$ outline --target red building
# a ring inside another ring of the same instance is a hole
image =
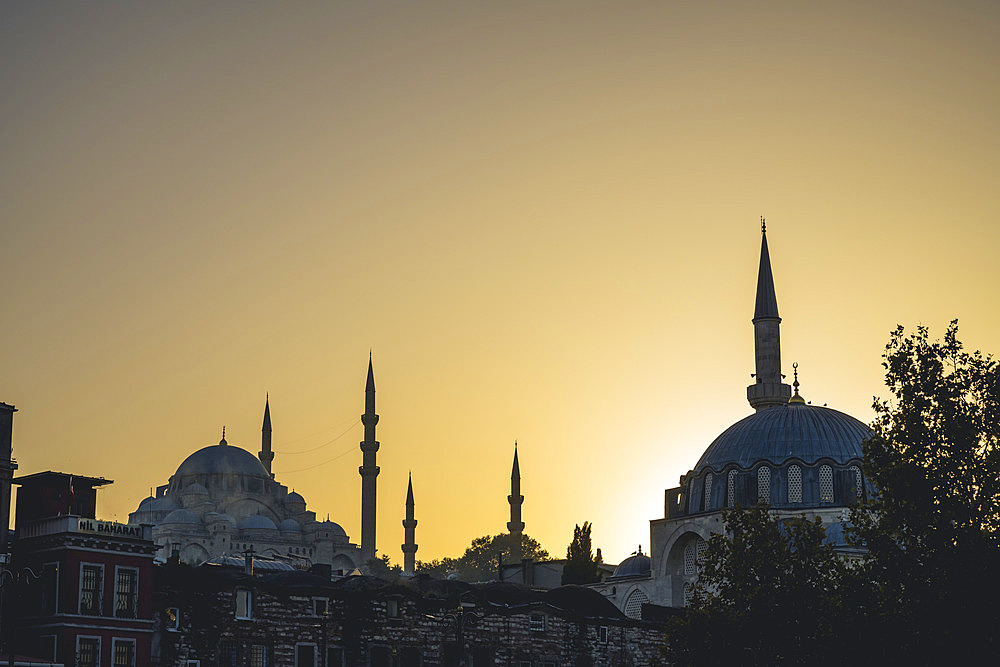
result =
[[[149,666],[153,625],[152,600],[152,573],[154,548],[150,526],[128,525],[96,519],[96,489],[112,481],[49,471],[13,479],[19,487],[16,503],[12,570],[19,573],[13,594],[7,597],[5,620],[15,628],[14,649],[20,653],[79,667],[117,666],[142,667]]]

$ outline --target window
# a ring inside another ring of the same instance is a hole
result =
[[[267,667],[268,663],[268,649],[267,645],[255,644],[251,646],[251,667]]]
[[[186,663],[187,667],[200,667],[200,660],[187,660]]]
[[[132,568],[116,567],[115,608],[115,616],[121,618],[136,618],[137,612],[138,586],[137,587],[138,569]]]
[[[87,615],[102,615],[103,566],[95,564],[81,564],[79,604],[79,613]]]
[[[120,639],[116,638],[112,640],[113,662],[113,667],[134,667],[135,661],[136,643],[134,639]]]
[[[851,465],[850,470],[854,474],[855,488],[855,498],[859,501],[863,499],[863,479],[860,467]]]
[[[401,616],[400,611],[399,600],[390,599],[386,601],[386,614],[387,618],[392,619],[399,619]]]
[[[534,632],[544,632],[546,628],[546,617],[542,614],[531,614],[529,618],[529,629]]]
[[[731,470],[728,475],[727,496],[727,506],[732,507],[736,506],[736,490],[735,486],[737,474],[737,470]]]
[[[315,656],[316,644],[295,644],[295,667],[315,667]]]
[[[711,494],[713,479],[713,473],[709,472],[705,477],[704,498],[704,504],[703,509],[708,510],[710,506]]]
[[[793,465],[788,468],[788,503],[802,503],[802,481],[801,468],[797,465]]]
[[[624,607],[624,612],[628,617],[637,619],[641,618],[641,611],[642,605],[649,602],[649,599],[642,590],[636,589],[629,594]]]
[[[329,611],[327,598],[312,598],[313,606],[313,615],[318,616],[322,616]]]
[[[235,614],[236,618],[245,619],[249,619],[253,617],[253,592],[247,589],[236,589],[235,594]]]
[[[829,504],[834,502],[833,491],[833,481],[832,468],[828,465],[824,465],[820,467],[819,475],[820,497],[820,503]]]
[[[696,567],[695,560],[696,560],[695,545],[693,541],[684,547],[684,574],[690,576],[696,574]]]
[[[683,586],[683,606],[689,606],[693,600],[693,594],[694,588],[691,583],[685,583]]]
[[[342,647],[334,646],[327,647],[326,667],[344,667],[344,650]]]
[[[218,663],[219,667],[236,667],[237,663],[237,648],[235,642],[231,640],[224,640],[220,642],[219,653],[219,659]]]
[[[706,551],[708,546],[706,541],[699,538],[696,543],[696,565],[700,567],[703,559],[704,554]]]
[[[99,663],[100,657],[101,642],[99,637],[90,637],[78,636],[76,648],[76,667],[97,667]]]
[[[176,631],[179,629],[180,611],[178,607],[169,607],[165,609],[163,616],[164,621],[163,622],[164,629],[171,631]]]
[[[609,637],[609,630],[608,626],[600,626],[598,632],[598,642],[604,644],[608,643]]]
[[[761,466],[758,470],[758,503],[767,503],[770,499],[770,469],[765,466]]]

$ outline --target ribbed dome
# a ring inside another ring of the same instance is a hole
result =
[[[328,520],[319,523],[318,529],[330,532],[337,536],[347,537],[346,531],[337,523]]]
[[[182,462],[175,474],[175,479],[190,475],[225,474],[235,474],[252,476],[270,480],[270,476],[259,460],[251,453],[239,447],[219,444],[205,447],[193,453]]]
[[[639,553],[631,556],[622,561],[616,568],[611,578],[615,578],[639,576],[649,576],[651,569],[650,559],[647,555]]]
[[[291,491],[284,499],[284,503],[289,504],[300,504],[305,505],[305,500],[301,495],[294,491]]]
[[[796,403],[761,410],[737,422],[724,431],[706,450],[693,470],[697,473],[708,467],[718,471],[733,463],[747,469],[757,462],[765,460],[777,465],[791,458],[797,458],[809,465],[824,457],[843,464],[853,459],[861,459],[863,455],[861,443],[871,435],[869,428],[857,419],[832,409]]]

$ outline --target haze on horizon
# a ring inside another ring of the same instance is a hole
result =
[[[993,2],[695,3],[557,1],[488,3],[5,3],[0,11],[0,196],[3,344],[0,348],[0,400],[17,405],[13,446],[22,474],[51,469],[115,479],[101,494],[100,515],[121,521],[195,449],[218,442],[223,423],[230,443],[257,453],[265,392],[270,394],[277,478],[360,540],[360,420],[369,350],[373,350],[379,415],[378,548],[399,563],[407,472],[413,471],[419,560],[458,555],[473,537],[505,531],[513,442],[518,440],[526,531],[561,558],[577,523],[593,521],[595,546],[613,563],[649,541],[648,520],[663,516],[663,496],[724,428],[750,412],[744,393],[753,370],[752,317],[761,214],[765,217],[781,316],[784,371],[797,361],[804,398],[870,421],[872,395],[883,394],[880,356],[891,328],[927,324],[937,336],[955,316],[968,346],[999,353],[1000,8]]]

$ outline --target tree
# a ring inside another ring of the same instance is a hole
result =
[[[396,580],[402,573],[401,566],[392,564],[388,555],[385,554],[368,560],[366,564],[368,573],[372,576],[388,580]]]
[[[591,522],[584,522],[583,526],[575,525],[572,541],[567,548],[567,559],[562,572],[561,584],[583,584],[596,582],[600,580],[597,562],[594,557],[591,538]]]
[[[882,359],[892,399],[875,401],[874,435],[865,445],[865,473],[879,491],[875,499],[852,512],[853,536],[868,549],[862,566],[865,623],[860,629],[873,659],[925,663],[993,653],[999,648],[995,628],[1000,618],[997,603],[1000,586],[1000,374],[992,357],[965,351],[958,337],[957,321],[952,321],[942,341],[930,341],[926,326],[907,336],[902,326],[893,332]]]
[[[840,625],[842,588],[849,567],[825,540],[825,530],[820,519],[774,517],[765,505],[752,508],[723,510],[725,533],[712,536],[699,563],[699,579],[690,608],[684,615],[672,619],[668,627],[666,657],[672,665],[729,665],[818,664],[840,664],[844,658]]]
[[[497,557],[499,553],[505,562],[510,562],[515,552],[515,538],[507,532],[492,536],[487,535],[473,539],[461,557],[436,559],[428,562],[418,561],[415,570],[443,578],[453,573],[458,579],[470,582],[494,580],[497,578]],[[522,534],[522,557],[537,560],[549,559],[549,553],[535,540],[526,534]]]

